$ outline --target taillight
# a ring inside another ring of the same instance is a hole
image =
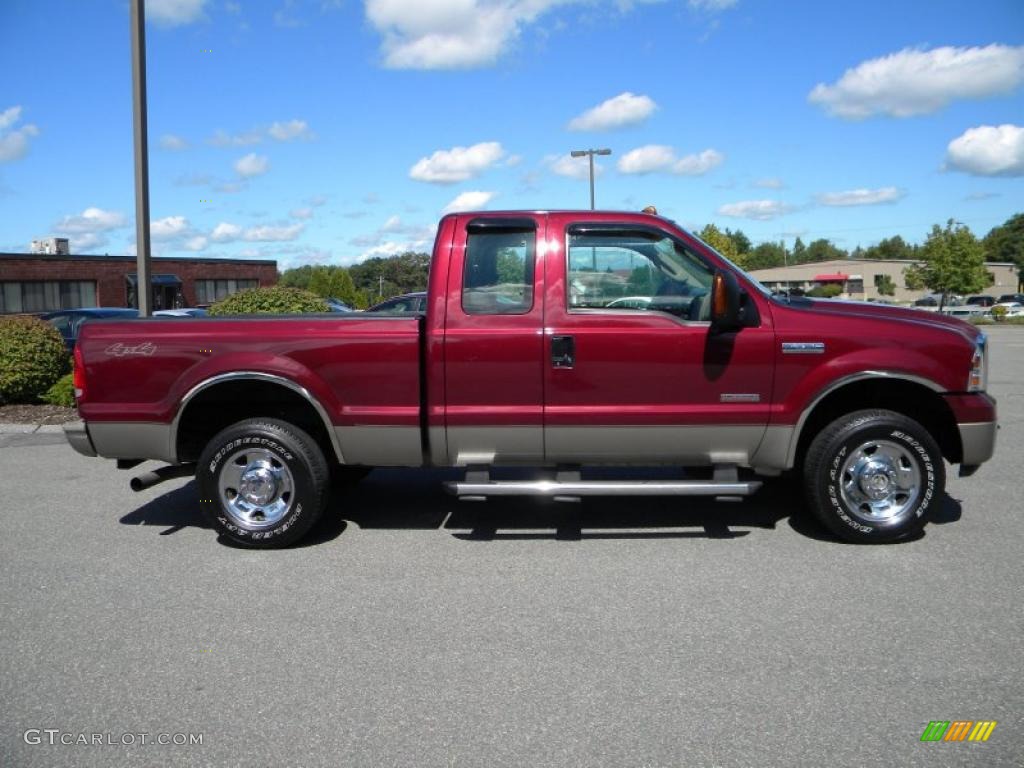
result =
[[[76,400],[80,402],[84,399],[86,387],[86,383],[85,368],[80,345],[76,345],[73,354],[73,381],[74,393]]]

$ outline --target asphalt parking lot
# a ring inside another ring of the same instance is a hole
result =
[[[0,766],[219,765],[444,766],[1019,766],[1024,764],[1024,564],[1019,481],[1024,451],[1024,329],[994,329],[990,389],[999,400],[1001,429],[996,457],[971,478],[951,477],[941,517],[918,541],[864,548],[841,544],[798,515],[794,487],[776,482],[745,503],[591,499],[572,505],[525,501],[459,503],[440,490],[444,472],[377,471],[333,506],[304,547],[254,553],[223,545],[201,521],[194,483],[179,479],[135,495],[113,463],[77,456],[57,433],[0,434],[0,485],[5,511],[0,544]],[[921,743],[922,731],[931,720],[997,720],[987,743]],[[154,744],[164,734],[170,741],[200,737],[202,744]]]

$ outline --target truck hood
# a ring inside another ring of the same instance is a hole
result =
[[[839,300],[820,300],[801,298],[794,298],[788,302],[782,300],[783,304],[790,308],[833,316],[846,316],[867,319],[886,320],[945,330],[957,334],[972,344],[982,332],[976,326],[954,317],[913,309],[866,302]]]

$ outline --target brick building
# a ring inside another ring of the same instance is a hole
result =
[[[95,306],[122,307],[135,306],[136,258],[131,256],[56,255],[0,253],[0,314],[39,312],[70,308]],[[254,260],[211,258],[179,258],[153,257],[151,264],[154,309],[209,304],[239,290],[276,284],[277,280],[277,262],[272,260]]]

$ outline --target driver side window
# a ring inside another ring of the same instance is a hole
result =
[[[568,248],[568,305],[570,309],[593,309],[666,312],[687,321],[709,320],[708,296],[713,274],[711,268],[699,257],[671,238],[658,236],[648,231],[607,231],[570,233]]]

